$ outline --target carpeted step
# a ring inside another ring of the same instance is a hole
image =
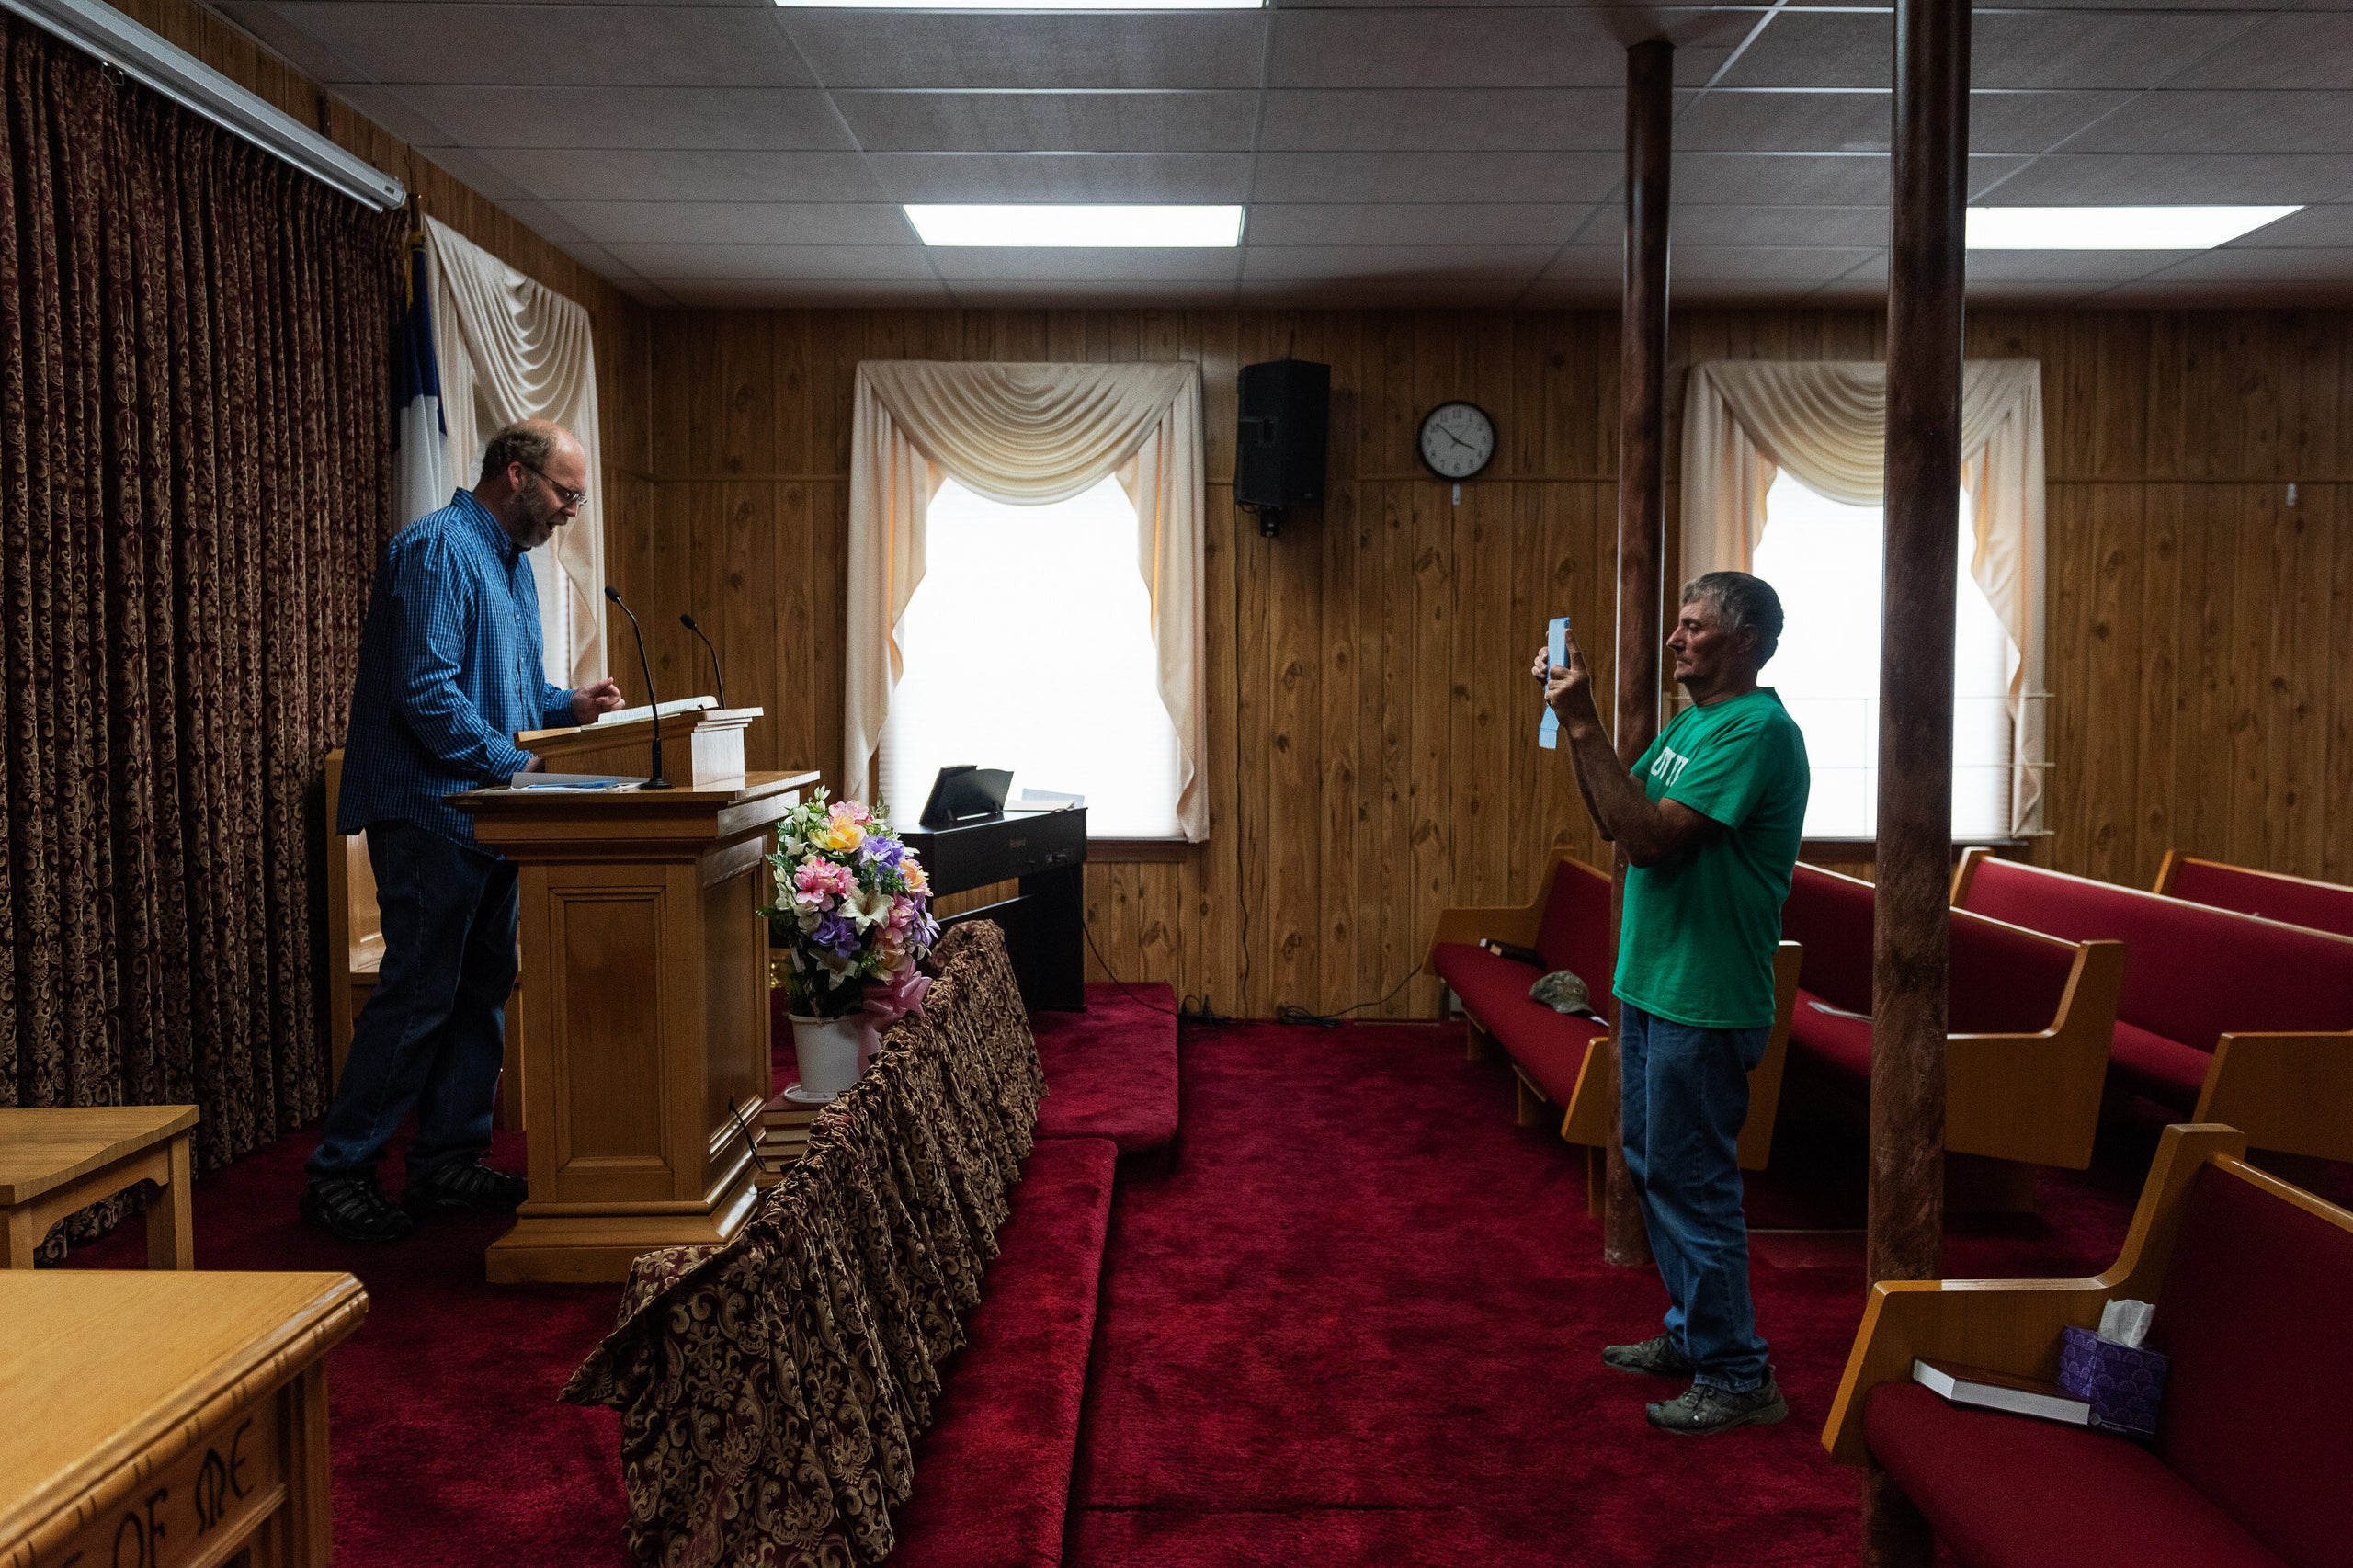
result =
[[[1041,1011],[1030,1015],[1050,1093],[1040,1106],[1037,1131],[1041,1138],[1110,1138],[1124,1154],[1161,1147],[1175,1140],[1178,1118],[1176,997],[1167,985],[1087,984],[1087,1010],[1081,1013]]]
[[[1060,1563],[1119,1150],[1099,1137],[1040,1140],[1029,1160],[979,1303],[968,1323],[969,1342],[949,1365],[937,1421],[915,1447],[914,1494],[893,1519],[898,1543],[889,1558],[892,1568],[1044,1568]]]

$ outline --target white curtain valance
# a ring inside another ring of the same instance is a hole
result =
[[[1886,367],[1881,362],[1718,361],[1693,366],[1687,384],[1682,483],[1686,576],[1719,570],[1750,570],[1767,523],[1767,494],[1779,470],[1830,499],[1859,506],[1883,504]],[[2019,656],[2011,682],[2014,833],[2039,832],[2046,752],[2044,449],[2040,363],[2033,360],[1992,360],[1964,364],[1961,440],[1963,484],[1972,500],[1971,574],[1994,608]]]
[[[851,469],[844,793],[863,798],[903,663],[897,627],[924,576],[927,506],[946,478],[1006,505],[1042,505],[1071,498],[1114,474],[1138,512],[1137,565],[1148,589],[1160,695],[1178,737],[1180,775],[1176,816],[1188,842],[1207,837],[1205,657],[1200,597],[1204,576],[1204,482],[1200,376],[1189,362],[1099,365],[873,361],[857,367]]]
[[[583,307],[518,271],[437,221],[426,219],[449,457],[459,485],[473,483],[490,435],[507,424],[528,417],[552,420],[573,431],[585,453],[590,494],[574,521],[530,558],[540,595],[548,679],[573,687],[602,677],[605,672],[603,484],[591,317]]]

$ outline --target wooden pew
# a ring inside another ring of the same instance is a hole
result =
[[[2153,890],[2156,894],[2353,938],[2353,887],[2196,858],[2177,850],[2167,850]]]
[[[384,951],[376,887],[364,832],[347,835],[335,832],[344,753],[336,748],[325,760],[324,816],[326,836],[327,903],[332,1075],[338,1082],[348,1052],[356,1019],[374,993]],[[496,1126],[505,1131],[519,1130],[523,1124],[524,1088],[519,1012],[523,1001],[519,967],[517,983],[505,1008],[506,1053],[497,1104]]]
[[[324,1354],[364,1319],[368,1297],[350,1274],[78,1271],[0,1272],[0,1387],[8,1390],[9,1419],[0,1426],[0,1562],[11,1568],[325,1568],[332,1553]]]
[[[1824,1432],[1823,1444],[1841,1462],[1877,1467],[1964,1566],[1981,1560],[2059,1564],[2081,1562],[2088,1543],[2103,1562],[2339,1561],[2353,1513],[2344,1466],[2353,1443],[2353,1376],[2336,1349],[2353,1330],[2353,1214],[2244,1163],[2245,1134],[2225,1125],[2177,1124],[2166,1128],[2118,1261],[2098,1276],[2069,1279],[1895,1281],[1874,1285]],[[2055,1380],[2063,1328],[2096,1329],[2109,1300],[2150,1301],[2157,1308],[2148,1346],[2174,1358],[2154,1442],[2141,1449],[2110,1434],[1946,1404],[1910,1379],[1915,1358],[2047,1381]],[[1918,1551],[1887,1562],[1927,1562]]]
[[[2097,937],[2121,941],[2129,952],[2115,1021],[2109,1076],[2120,1086],[2195,1122],[2224,1121],[2242,1130],[2255,1148],[2325,1160],[2353,1160],[2353,938],[1990,858],[1972,848],[1954,875],[1953,904],[2071,939]]]

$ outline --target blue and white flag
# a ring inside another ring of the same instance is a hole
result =
[[[394,482],[396,525],[403,528],[449,503],[454,488],[448,453],[447,426],[441,411],[439,374],[435,347],[426,249],[421,244],[411,247],[412,271],[408,307],[395,346],[396,450]]]

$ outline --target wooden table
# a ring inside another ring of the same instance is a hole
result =
[[[0,1268],[34,1268],[35,1253],[50,1228],[65,1216],[123,1191],[142,1180],[154,1180],[163,1191],[147,1210],[148,1266],[151,1269],[193,1269],[190,1135],[199,1118],[195,1105],[0,1109]]]
[[[367,1295],[349,1274],[48,1271],[0,1274],[0,1388],[7,1392],[8,1419],[0,1425],[0,1568],[324,1568],[332,1551],[324,1354],[365,1318]]]

